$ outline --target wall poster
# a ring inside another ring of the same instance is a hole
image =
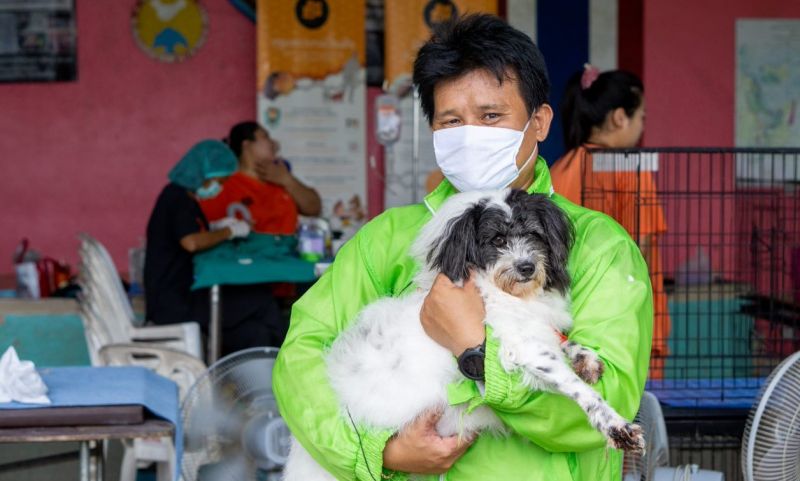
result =
[[[323,216],[331,220],[333,228],[350,233],[366,220],[366,132],[365,35],[365,2],[345,0],[259,0],[257,7],[257,104],[258,120],[281,145],[280,154],[290,162],[294,175],[318,190],[323,200]]]
[[[77,31],[75,25],[75,9],[74,0],[0,0],[0,82],[74,81],[77,77]]]

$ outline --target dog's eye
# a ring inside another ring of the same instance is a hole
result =
[[[493,246],[498,248],[503,247],[506,245],[506,238],[501,235],[497,235],[490,241]]]

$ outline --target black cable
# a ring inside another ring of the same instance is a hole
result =
[[[346,410],[349,418],[357,435],[362,454],[364,458],[365,464],[369,473],[371,478],[375,481],[378,481],[373,474],[369,465],[364,448],[360,434],[356,425],[348,408]]]

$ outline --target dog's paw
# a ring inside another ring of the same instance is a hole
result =
[[[591,385],[597,383],[602,376],[605,368],[603,361],[593,352],[587,349],[584,349],[574,357],[572,361],[572,367],[574,371],[582,380]]]
[[[623,450],[627,452],[637,453],[644,456],[646,447],[642,428],[638,425],[630,423],[620,423],[622,424],[610,426],[608,430],[609,445],[614,448]]]

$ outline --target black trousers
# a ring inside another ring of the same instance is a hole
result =
[[[220,287],[221,291],[222,340],[221,351],[222,356],[247,348],[263,346],[280,347],[284,340],[288,329],[288,318],[282,315],[279,305],[272,293],[272,284],[254,284],[252,285],[224,285]],[[208,288],[192,292],[192,308],[193,316],[200,325],[203,331],[207,336],[210,319],[210,298]]]

